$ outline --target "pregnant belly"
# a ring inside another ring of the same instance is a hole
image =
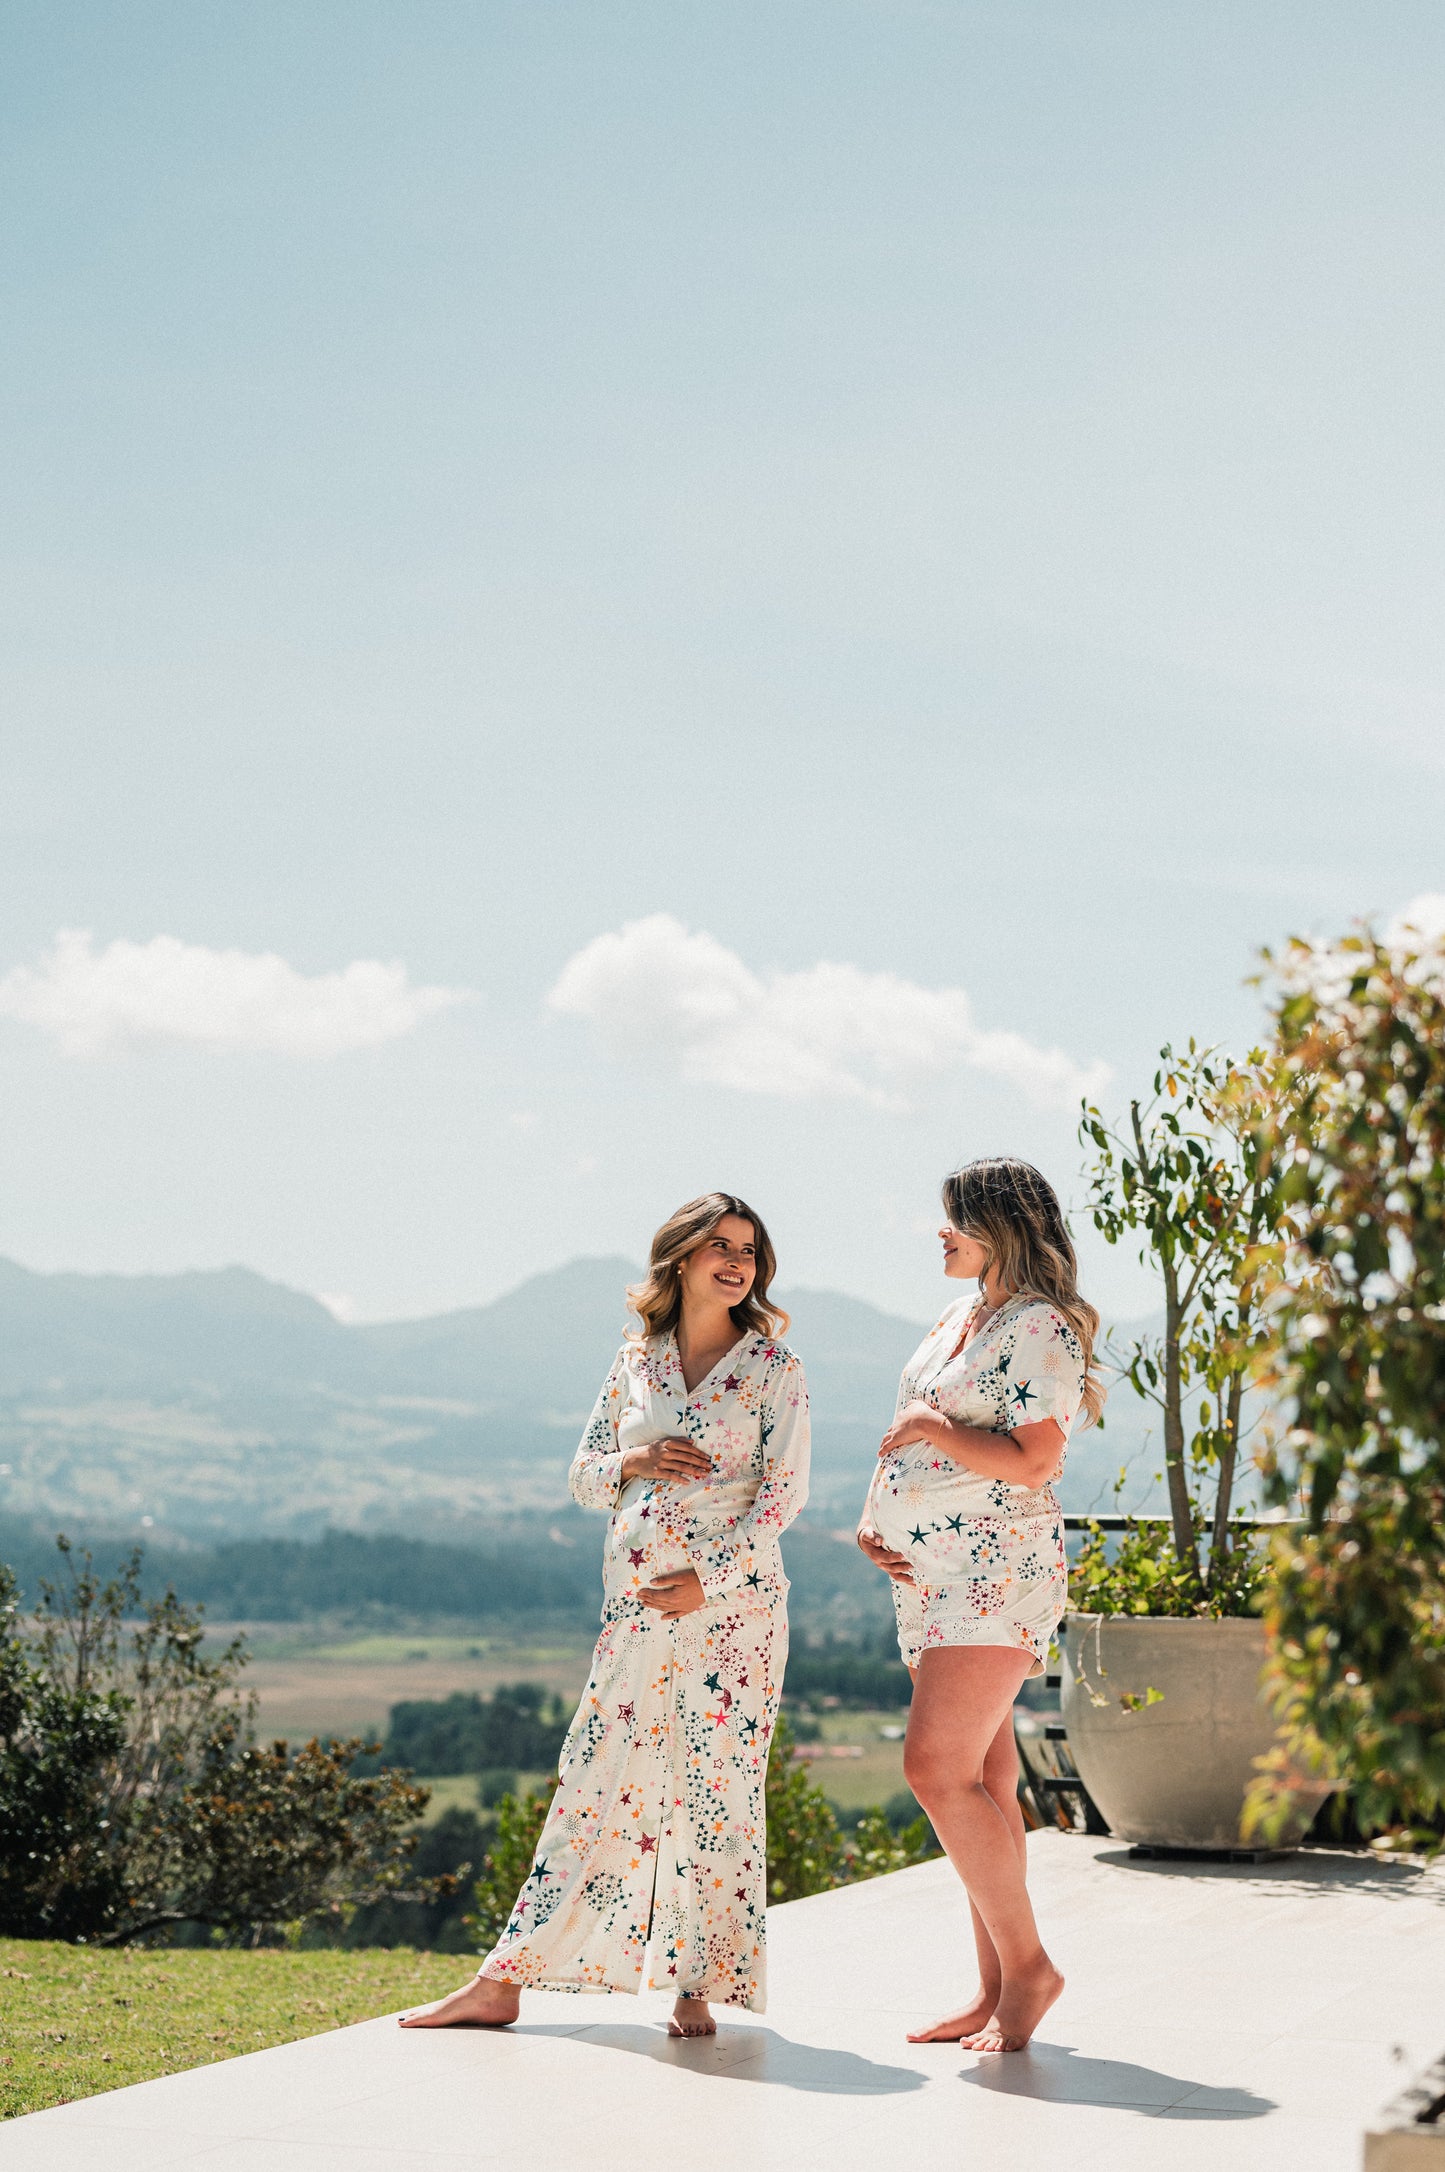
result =
[[[608,1590],[639,1589],[659,1575],[685,1567],[704,1542],[728,1536],[751,1506],[757,1490],[756,1481],[730,1485],[677,1486],[646,1484],[628,1490],[613,1515],[607,1542],[604,1577]]]
[[[921,1581],[932,1584],[960,1579],[1033,1578],[1055,1574],[1063,1549],[1062,1513],[1050,1487],[1035,1490],[1006,1487],[965,1472],[923,1474],[881,1466],[870,1495],[873,1523],[889,1547],[906,1555]]]

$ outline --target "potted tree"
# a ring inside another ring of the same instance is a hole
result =
[[[1160,1416],[1168,1520],[1135,1522],[1115,1547],[1093,1526],[1071,1575],[1071,1607],[1063,1628],[1062,1711],[1077,1769],[1113,1832],[1138,1844],[1202,1851],[1244,1846],[1242,1818],[1256,1763],[1275,1744],[1277,1721],[1261,1690],[1266,1634],[1258,1613],[1266,1568],[1261,1537],[1230,1520],[1250,1419],[1248,1388],[1267,1342],[1264,1314],[1284,1202],[1266,1120],[1283,1090],[1278,1062],[1257,1051],[1243,1065],[1192,1044],[1182,1056],[1165,1047],[1149,1100],[1132,1102],[1123,1132],[1086,1104],[1080,1134],[1091,1149],[1089,1208],[1110,1244],[1137,1239],[1162,1288],[1162,1327],[1112,1354],[1123,1386],[1155,1404]],[[1270,1836],[1276,1846],[1299,1837],[1329,1788],[1318,1776],[1297,1777]]]

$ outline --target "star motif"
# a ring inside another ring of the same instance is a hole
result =
[[[645,1835],[640,1838],[639,1847],[642,1854],[654,1851],[656,1843],[652,1836]]]
[[[742,1384],[736,1375],[730,1374],[725,1379],[723,1385],[725,1392],[736,1392]]]
[[[703,1678],[705,1685],[711,1692],[716,1693],[720,1687],[720,1676],[715,1672]]]
[[[618,1718],[629,1726],[635,1719],[635,1707],[633,1703],[629,1702],[618,1705]]]
[[[746,1586],[756,1589],[760,1589],[761,1583],[761,1577],[759,1572],[755,1570],[748,1575],[745,1581]]]
[[[645,1558],[645,1549],[631,1549],[629,1553],[630,1564],[634,1567],[640,1566]]]
[[[1026,1410],[1030,1400],[1035,1399],[1034,1393],[1026,1381],[1018,1384],[1013,1390],[1014,1399],[1020,1408]]]
[[[552,1874],[548,1872],[546,1859],[539,1858],[530,1875],[528,1882],[540,1882]]]
[[[952,1531],[961,1535],[962,1519],[962,1515],[956,1515],[948,1519],[947,1527]]]
[[[916,1543],[923,1543],[925,1538],[925,1533],[920,1527],[915,1527],[909,1534],[912,1541]]]
[[[759,1722],[756,1718],[750,1716],[743,1721],[743,1731],[750,1739],[757,1734]]]

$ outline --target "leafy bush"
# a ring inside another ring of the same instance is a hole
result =
[[[201,1620],[170,1593],[140,1610],[138,1553],[119,1577],[102,1584],[61,1539],[64,1583],[45,1587],[30,1635],[23,1630],[10,1571],[0,1569],[0,1930],[15,1936],[120,1941],[179,1924],[205,1924],[225,1938],[256,1941],[406,1888],[414,1822],[427,1798],[400,1773],[360,1778],[352,1767],[361,1742],[258,1745],[254,1736],[254,1702],[235,1691],[246,1653],[239,1638],[214,1658],[204,1653]]]
[[[1140,1521],[1115,1537],[1105,1533],[1096,1522],[1087,1525],[1083,1542],[1069,1565],[1069,1605],[1074,1612],[1183,1618],[1240,1616],[1259,1611],[1268,1565],[1267,1547],[1262,1535],[1236,1533],[1230,1551],[1215,1563],[1208,1583],[1200,1582],[1196,1553],[1181,1559],[1168,1526]]]
[[[422,1829],[412,1861],[413,1875],[424,1886],[436,1884],[436,1898],[422,1900],[387,1898],[356,1908],[339,1941],[349,1949],[410,1946],[428,1952],[470,1952],[473,1942],[467,1921],[470,1881],[479,1871],[495,1838],[496,1820],[462,1807],[452,1807]]]
[[[527,1876],[558,1782],[555,1776],[549,1782],[520,1798],[508,1794],[498,1806],[495,1832],[473,1892],[473,1911],[464,1922],[479,1951],[489,1950],[502,1936]]]
[[[1287,1798],[1292,1769],[1321,1770],[1349,1785],[1361,1825],[1436,1846],[1445,1811],[1445,946],[1407,934],[1387,944],[1366,933],[1326,950],[1297,942],[1279,963],[1278,1054],[1297,1091],[1260,1138],[1277,1162],[1294,1226],[1277,1311],[1279,1393],[1293,1402],[1293,1421],[1274,1458],[1270,1480],[1277,1499],[1302,1498],[1308,1528],[1280,1536],[1266,1616],[1283,1741],[1250,1806],[1258,1829],[1268,1835]]]
[[[498,1687],[488,1699],[476,1693],[454,1693],[441,1700],[409,1700],[392,1706],[381,1761],[435,1776],[504,1771],[546,1771],[556,1763],[571,1715],[558,1699],[535,1684],[523,1683]]]
[[[845,1839],[831,1803],[794,1756],[795,1741],[787,1716],[779,1714],[770,1746],[766,1783],[768,1901],[780,1903],[894,1871],[937,1855],[940,1851],[924,1814],[896,1830],[885,1808],[864,1812],[851,1835]]]
[[[765,1786],[767,1838],[767,1895],[769,1902],[782,1902],[830,1889],[840,1883],[845,1849],[835,1814],[822,1790],[811,1780],[805,1765],[794,1758],[795,1737],[786,1714],[779,1713],[771,1739]]]

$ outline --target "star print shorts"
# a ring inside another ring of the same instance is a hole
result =
[[[1060,1565],[1040,1576],[1025,1579],[1009,1574],[989,1579],[976,1576],[936,1582],[892,1583],[901,1655],[911,1669],[916,1667],[925,1649],[952,1646],[991,1646],[1026,1650],[1034,1658],[1030,1674],[1039,1675],[1067,1603],[1067,1576]]]

